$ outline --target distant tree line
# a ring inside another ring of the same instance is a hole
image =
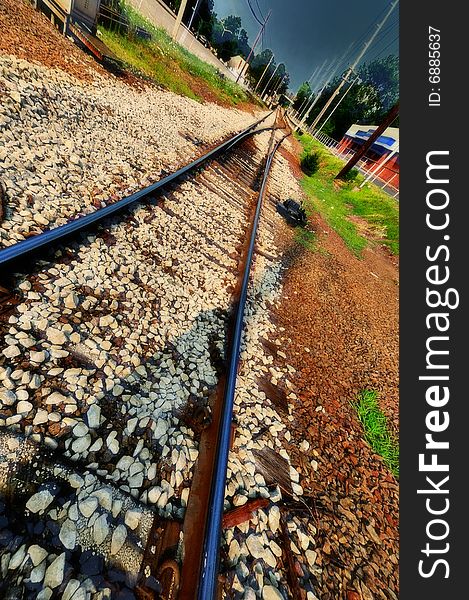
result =
[[[225,62],[231,58],[238,55],[246,59],[250,56],[252,48],[249,43],[247,31],[242,27],[242,21],[239,16],[231,15],[220,20],[214,10],[214,0],[200,0],[197,10],[192,21],[191,29],[199,36],[204,36],[219,58]],[[277,65],[273,59],[258,88],[261,92],[267,84],[265,92],[270,93],[275,90],[279,93],[286,93],[290,82],[290,77],[284,64]],[[254,87],[264,72],[273,54],[270,49],[266,49],[250,57],[250,67],[246,76]],[[197,4],[197,0],[189,0],[182,21],[187,25],[191,19],[193,11]],[[163,0],[176,13],[179,8],[181,0]]]
[[[390,55],[385,58],[374,60],[361,66],[357,73],[359,78],[352,87],[322,128],[323,132],[339,140],[353,123],[362,124],[379,124],[384,116],[397,101],[399,97],[399,58],[394,55]],[[327,86],[311,111],[306,121],[308,125],[312,124],[339,84],[341,78],[337,77]],[[308,82],[304,82],[299,88],[292,106],[297,110],[314,102],[315,97]],[[319,128],[348,88],[347,84],[325,114],[322,120],[317,123]],[[352,75],[349,79],[350,83],[356,78]],[[398,127],[398,120],[393,125]],[[307,97],[311,98],[305,104]]]

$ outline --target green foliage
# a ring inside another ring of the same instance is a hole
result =
[[[312,90],[309,82],[304,82],[299,88],[296,95],[295,99],[293,103],[293,108],[298,111],[301,108],[305,106],[305,101],[311,94]]]
[[[369,63],[364,64],[359,70],[359,74],[363,81],[374,87],[379,97],[382,113],[388,112],[392,106],[396,103],[399,97],[399,58],[394,55],[390,55],[385,58],[375,60]]]
[[[139,39],[130,39],[124,34],[100,27],[103,41],[117,56],[121,60],[131,68],[148,77],[160,85],[178,94],[187,96],[197,100],[202,100],[191,86],[191,81],[205,84],[210,92],[214,94],[220,101],[229,102],[233,104],[247,101],[248,97],[243,89],[233,82],[222,77],[214,67],[203,61],[172,40],[164,29],[156,27],[128,5],[124,5],[124,16],[132,25],[144,28],[151,33],[152,37],[150,41]]]
[[[378,124],[391,107],[399,99],[399,58],[391,55],[384,59],[375,60],[360,67],[358,74],[360,79],[354,83],[345,97],[342,96],[350,83],[342,88],[341,95],[342,100],[323,127],[323,132],[336,139],[341,139],[344,134],[353,123],[365,124]],[[310,125],[321,111],[341,81],[341,77],[337,77],[326,88],[309,115],[307,122]],[[351,83],[353,78],[348,78]]]
[[[307,153],[301,158],[300,162],[301,168],[304,173],[309,176],[313,175],[318,170],[320,161],[320,156],[318,152],[311,153]]]
[[[381,456],[388,467],[397,479],[399,476],[399,448],[398,443],[395,437],[389,430],[386,417],[379,407],[378,400],[378,395],[376,391],[366,389],[360,392],[357,397],[357,401],[353,405],[357,413],[358,418],[363,427],[365,439],[369,444],[375,453]]]
[[[311,251],[315,250],[316,242],[316,237],[314,233],[308,229],[302,227],[298,227],[295,231],[295,241],[306,249]]]
[[[343,178],[343,180],[348,182],[355,181],[355,180],[359,174],[359,173],[358,169],[352,168],[347,172]]]
[[[356,225],[352,222],[351,217],[356,216],[360,217],[367,223],[374,242],[386,245],[393,254],[399,255],[399,214],[397,202],[372,183],[359,189],[355,187],[365,179],[359,172],[353,180],[336,185],[334,179],[343,166],[343,161],[334,156],[316,140],[307,134],[295,135],[302,145],[305,154],[318,153],[320,157],[321,167],[313,176],[305,176],[302,181],[302,186],[308,198],[307,203],[313,209],[318,211],[335,231],[341,236],[347,246],[356,256],[360,257],[363,250],[369,243],[369,239],[357,231]]]

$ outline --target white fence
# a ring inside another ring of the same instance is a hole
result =
[[[365,177],[365,182],[361,183],[361,187],[367,182],[371,182],[377,185],[381,188],[389,195],[399,201],[399,172],[386,165],[387,161],[375,161],[369,158],[364,159],[360,159],[355,166]],[[303,123],[300,130],[306,131],[337,156],[347,162],[356,152],[348,148],[344,150],[340,150],[340,143],[323,132],[315,130],[314,131]],[[391,171],[394,173],[388,180],[381,176],[386,171]],[[294,125],[298,127],[299,123],[291,114],[287,115]]]

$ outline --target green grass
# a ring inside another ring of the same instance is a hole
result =
[[[379,407],[378,402],[378,395],[376,391],[370,390],[364,390],[357,395],[357,400],[353,405],[357,412],[358,418],[363,427],[365,440],[369,443],[374,452],[381,456],[388,467],[397,479],[399,476],[399,447],[396,438],[389,430],[386,417]]]
[[[299,244],[308,250],[312,251],[316,249],[316,238],[315,233],[311,231],[302,227],[298,227],[295,232],[295,241]]]
[[[235,105],[244,102],[252,102],[253,98],[234,82],[223,78],[217,71],[215,67],[203,61],[172,40],[164,29],[156,27],[126,4],[125,13],[132,26],[139,26],[150,32],[152,36],[152,40],[143,40],[107,29],[103,25],[99,26],[102,41],[109,47],[112,52],[132,70],[142,74],[168,90],[200,101],[206,98],[223,103]]]
[[[328,223],[342,238],[349,249],[357,256],[361,256],[362,250],[369,244],[371,240],[386,245],[393,254],[399,255],[399,214],[397,202],[373,184],[367,184],[362,188],[357,187],[365,178],[359,173],[353,181],[343,182],[334,181],[334,178],[343,166],[343,161],[337,158],[316,140],[307,134],[299,135],[295,133],[296,137],[303,146],[303,155],[307,153],[320,152],[320,166],[317,172],[311,176],[303,176],[302,184],[312,208],[320,213]],[[354,215],[366,221],[367,235],[362,235],[350,218]]]

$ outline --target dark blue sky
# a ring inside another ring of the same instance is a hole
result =
[[[331,62],[342,57],[351,44],[355,43],[340,66],[346,68],[358,54],[366,41],[391,4],[389,0],[250,0],[252,7],[260,18],[260,10],[264,16],[272,9],[272,14],[267,25],[263,48],[272,48],[276,62],[284,62],[291,77],[290,91],[295,92],[301,83],[309,78],[316,67],[320,67],[326,59],[330,62],[323,68],[323,74]],[[398,18],[399,14],[398,4],[362,60],[365,62],[391,54],[398,54],[399,34]],[[240,15],[243,26],[247,31],[252,45],[260,27],[253,17],[248,5],[248,0],[214,0],[215,10],[219,19],[231,14]],[[262,48],[258,45],[256,53]]]

